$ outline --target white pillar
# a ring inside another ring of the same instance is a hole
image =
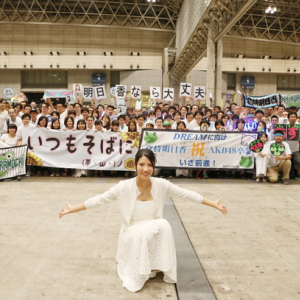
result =
[[[206,83],[206,105],[210,107],[210,94],[212,94],[214,98],[215,96],[215,68],[216,70],[215,63],[215,44],[213,40],[213,35],[211,31],[208,32],[207,51],[207,62]]]

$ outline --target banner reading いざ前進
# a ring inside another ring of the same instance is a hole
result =
[[[85,169],[96,170],[119,170],[130,171],[134,170],[134,158],[139,146],[139,133],[134,132],[132,133],[104,132],[69,130],[65,131],[49,130],[41,128],[27,127],[23,130],[22,138],[23,142],[28,144],[27,163],[29,165],[59,168]]]
[[[26,173],[26,156],[27,148],[26,144],[21,146],[14,147],[0,148],[0,179],[4,179],[11,178],[23,175],[27,174]]]
[[[254,160],[253,153],[249,150],[249,145],[252,141],[257,139],[257,133],[253,132],[249,133],[245,132],[244,133],[232,132],[190,131],[158,130],[152,129],[144,129],[142,133],[141,148],[146,148],[152,150],[156,155],[157,160],[156,167],[161,168],[206,169],[254,169]]]

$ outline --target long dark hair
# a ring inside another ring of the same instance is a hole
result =
[[[156,161],[156,157],[154,153],[154,152],[149,149],[139,149],[135,156],[135,163],[137,167],[138,162],[140,159],[140,158],[144,157],[148,158],[152,165],[153,169],[155,168]]]

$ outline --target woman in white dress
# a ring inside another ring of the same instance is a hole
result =
[[[60,218],[64,215],[95,207],[102,204],[108,203],[114,200],[118,200],[123,222],[120,232],[116,259],[118,264],[117,268],[119,276],[123,282],[123,286],[130,291],[135,292],[140,290],[148,279],[155,277],[157,271],[162,271],[164,274],[164,281],[171,283],[175,283],[177,279],[176,254],[172,231],[169,223],[163,217],[163,211],[166,197],[176,197],[182,199],[187,199],[210,206],[219,210],[225,215],[227,212],[226,207],[222,206],[219,199],[214,202],[203,198],[201,195],[195,192],[180,188],[165,179],[157,178],[153,178],[155,163],[155,155],[150,149],[142,149],[137,152],[135,161],[137,176],[131,179],[121,181],[107,192],[89,199],[83,203],[76,206],[71,206],[67,201],[67,206],[59,213]]]

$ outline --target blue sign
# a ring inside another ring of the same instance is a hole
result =
[[[106,74],[102,73],[93,73],[92,76],[92,86],[102,86],[106,84]]]
[[[241,88],[244,89],[254,89],[255,87],[255,77],[253,76],[242,76],[241,79]]]

